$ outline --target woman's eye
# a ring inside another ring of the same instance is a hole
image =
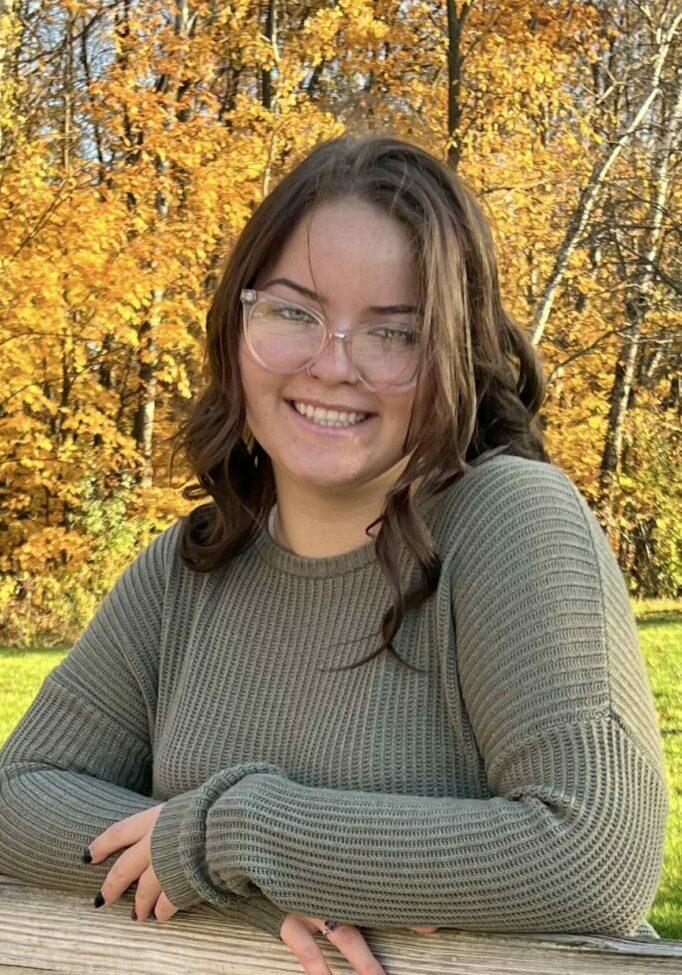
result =
[[[314,322],[314,320],[310,314],[303,309],[294,306],[286,305],[282,305],[275,309],[276,313],[287,320],[301,322]]]
[[[406,346],[410,346],[415,344],[417,340],[417,334],[415,330],[400,328],[392,328],[388,326],[383,326],[373,330],[372,334],[377,335],[382,338],[391,343],[401,344]]]

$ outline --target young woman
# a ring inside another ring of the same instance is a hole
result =
[[[661,868],[668,801],[659,729],[624,581],[599,523],[570,479],[546,455],[537,415],[545,391],[540,359],[501,303],[492,238],[481,210],[459,177],[426,151],[388,135],[323,142],[286,176],[253,213],[228,259],[207,318],[207,382],[179,436],[198,484],[185,490],[185,498],[212,498],[162,532],[126,569],[66,658],[50,675],[0,755],[0,871],[56,887],[98,891],[94,906],[109,905],[136,882],[134,915],[139,922],[205,903],[281,937],[309,972],[327,972],[315,935],[322,931],[361,974],[378,971],[359,926],[657,936],[643,920],[654,898]]]

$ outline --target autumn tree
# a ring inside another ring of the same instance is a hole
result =
[[[679,302],[679,231],[672,216],[679,194],[679,111],[673,63],[680,58],[675,13],[670,3],[607,3],[380,0],[318,0],[217,3],[211,0],[0,0],[0,427],[4,448],[0,472],[0,598],[7,639],[73,635],[91,615],[101,595],[150,536],[187,509],[168,475],[172,436],[202,382],[203,331],[208,302],[231,245],[255,206],[312,145],[347,131],[390,131],[419,143],[455,168],[486,206],[496,234],[506,305],[530,332],[547,367],[550,389],[543,413],[552,454],[597,507],[636,591],[674,595],[682,577],[673,549],[681,477],[671,469],[680,442],[673,423],[679,416],[679,338],[673,325]]]

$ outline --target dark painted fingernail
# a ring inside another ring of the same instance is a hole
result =
[[[105,900],[100,891],[94,898],[94,904],[95,908],[99,908],[105,904]]]
[[[132,920],[137,921],[138,917],[137,916],[135,908],[134,907],[131,911],[131,916]]]
[[[83,853],[81,858],[83,863],[92,863],[92,855],[88,847],[86,847]]]

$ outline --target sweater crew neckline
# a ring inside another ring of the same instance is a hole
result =
[[[374,539],[361,546],[335,556],[315,557],[300,556],[285,548],[271,536],[267,527],[263,527],[255,538],[253,544],[263,561],[281,571],[289,574],[313,578],[326,578],[343,575],[365,567],[373,563],[378,563]],[[424,517],[442,498],[442,492],[429,498],[415,507]]]
[[[375,545],[373,540],[359,547],[335,556],[317,557],[300,556],[283,547],[271,536],[266,528],[262,528],[254,540],[254,545],[263,560],[274,568],[289,574],[317,578],[324,577],[339,576],[370,564],[376,560]]]

